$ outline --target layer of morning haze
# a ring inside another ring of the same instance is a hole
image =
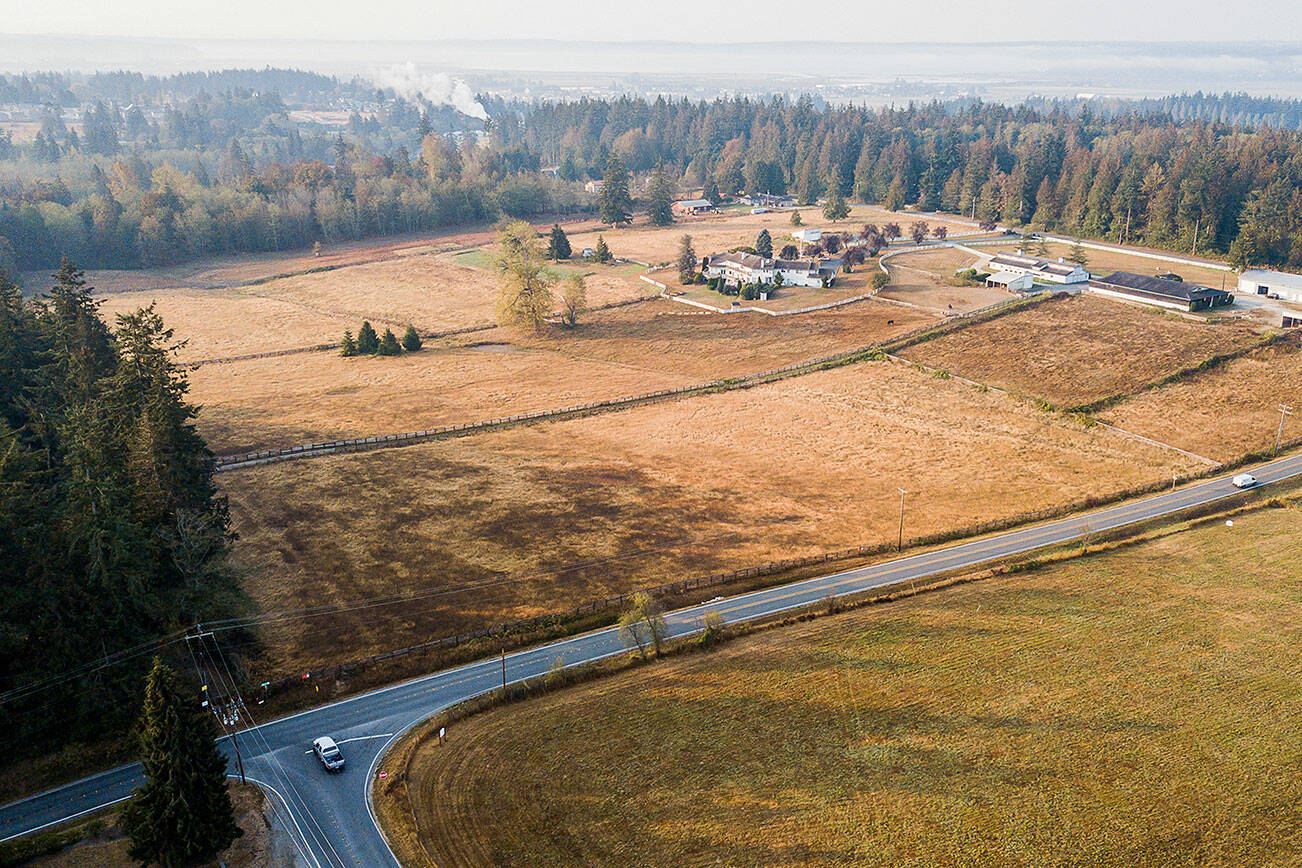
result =
[[[808,11],[783,0],[758,0],[742,5],[721,0],[666,0],[657,4],[584,0],[551,3],[493,0],[470,3],[442,0],[378,0],[364,4],[309,2],[305,0],[198,0],[181,4],[142,0],[60,0],[38,3],[4,0],[0,28],[10,34],[239,39],[360,40],[535,39],[619,41],[640,40],[710,43],[805,41],[863,42],[1178,41],[1271,39],[1279,42],[1302,38],[1302,5],[1281,0],[1242,0],[1230,10],[1221,0],[1095,0],[1002,0],[986,3],[951,0],[921,4],[825,2]]]

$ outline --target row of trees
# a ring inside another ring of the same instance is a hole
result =
[[[1187,251],[1228,254],[1241,263],[1302,266],[1302,133],[1265,127],[1247,129],[1201,119],[1178,123],[1167,114],[1146,110],[1096,116],[1086,111],[981,104],[911,106],[904,109],[816,108],[811,101],[731,99],[702,102],[626,99],[539,104],[517,114],[506,105],[479,147],[466,147],[458,137],[427,131],[414,152],[405,145],[378,152],[364,143],[386,141],[367,131],[336,138],[326,155],[298,147],[294,125],[277,126],[275,148],[251,132],[195,155],[147,145],[113,158],[92,153],[84,140],[76,160],[61,157],[47,174],[21,157],[22,169],[0,194],[0,267],[45,268],[64,253],[97,266],[152,265],[216,253],[277,249],[510,216],[521,217],[581,207],[576,172],[539,173],[542,154],[565,163],[600,167],[603,183],[595,204],[604,223],[626,225],[631,218],[630,172],[652,172],[644,205],[655,224],[672,223],[672,191],[700,187],[714,200],[741,192],[792,193],[803,205],[824,199],[824,216],[835,223],[847,215],[848,199],[961,213],[983,220]],[[125,135],[130,119],[90,106],[97,151],[111,150],[111,132]],[[276,105],[250,109],[232,95],[228,111],[281,112]],[[68,133],[50,129],[56,145]],[[411,124],[409,112],[392,123]]]
[[[881,109],[851,107],[817,110],[811,101],[731,99],[703,102],[627,99],[539,105],[519,129],[519,145],[592,164],[614,152],[632,170],[660,170],[682,183],[729,195],[741,192],[791,193],[805,205],[824,195],[834,205],[836,196],[879,202],[894,211],[906,206],[963,213],[978,219],[1186,251],[1227,254],[1240,264],[1302,265],[1302,133],[1265,127],[1249,129],[1201,119],[1181,123],[1158,111],[1117,112],[1104,117],[1051,105],[1041,110],[976,103],[959,108],[940,104]]]
[[[364,355],[396,356],[405,351],[412,352],[420,350],[423,345],[422,339],[413,325],[408,325],[400,342],[391,329],[386,328],[382,336],[378,334],[369,321],[364,320],[355,339],[351,331],[345,331],[340,346],[342,356],[349,357]]]
[[[90,734],[98,738],[124,728],[135,708],[144,658],[131,658],[83,678],[68,675],[91,659],[118,654],[201,621],[238,614],[244,604],[226,557],[232,536],[226,502],[214,483],[215,460],[193,425],[197,409],[188,402],[186,373],[173,360],[179,344],[152,306],[118,316],[112,329],[103,321],[82,272],[66,261],[54,276],[53,286],[36,301],[25,301],[10,280],[0,275],[0,693],[42,684],[47,688],[0,703],[0,724],[9,737],[6,760]]]

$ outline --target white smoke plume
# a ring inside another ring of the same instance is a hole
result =
[[[468,85],[462,80],[453,78],[443,73],[418,71],[414,63],[410,62],[402,65],[395,65],[380,71],[375,78],[379,85],[393,89],[398,96],[408,100],[414,100],[421,97],[436,106],[449,105],[466,116],[488,121],[488,115],[482,104],[475,99]]]

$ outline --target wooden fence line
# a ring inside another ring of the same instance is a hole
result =
[[[749,387],[850,362],[873,353],[898,349],[924,338],[936,337],[963,325],[1000,315],[1054,297],[1046,295],[1030,299],[1012,299],[975,311],[956,315],[939,324],[926,325],[879,343],[732,379],[724,379],[557,409],[544,410],[493,419],[437,427],[432,429],[308,444],[218,457],[216,470],[222,471],[312,456],[362,451],[393,444],[409,444],[443,438],[464,432],[508,427],[529,422],[561,419],[581,413],[617,410],[680,396]]]

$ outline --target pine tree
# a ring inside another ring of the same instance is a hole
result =
[[[623,160],[613,152],[608,158],[603,179],[603,184],[599,197],[599,210],[601,222],[613,225],[621,225],[631,222],[632,200],[629,192],[628,173]]]
[[[599,234],[594,251],[594,260],[600,263],[609,263],[613,258],[611,252],[604,239],[604,236]]]
[[[842,195],[839,185],[834,179],[829,185],[826,195],[825,204],[823,210],[824,216],[829,220],[835,223],[849,216],[850,210],[846,204]]]
[[[1088,257],[1080,241],[1076,240],[1072,246],[1066,258],[1069,261],[1078,264],[1083,267],[1088,266]]]
[[[348,357],[356,356],[358,352],[356,343],[350,330],[346,330],[341,341],[341,356]]]
[[[685,283],[694,278],[698,263],[697,256],[693,244],[692,237],[685,233],[680,239],[679,253],[677,263],[681,281]]]
[[[419,351],[423,345],[419,334],[413,325],[409,324],[401,341],[403,349],[409,352]]]
[[[756,240],[755,247],[756,253],[760,256],[768,258],[772,257],[773,252],[773,248],[771,236],[767,229],[762,229],[758,235]]]
[[[357,354],[372,355],[376,354],[379,348],[379,339],[378,335],[369,321],[364,321],[359,331],[357,341]]]
[[[648,214],[653,225],[658,226],[668,226],[674,222],[672,207],[672,193],[662,167],[657,169],[652,179],[649,194]]]
[[[170,866],[193,865],[212,859],[243,833],[236,823],[226,781],[226,761],[216,747],[216,726],[210,713],[202,708],[172,670],[156,659],[147,679],[146,691],[139,728],[141,759],[146,779],[122,814],[121,823],[130,838],[129,855],[143,863]]]
[[[713,205],[718,206],[723,200],[716,182],[711,178],[706,181],[703,193],[703,197],[712,203]]]
[[[396,356],[402,354],[402,348],[392,330],[386,328],[377,348],[377,354],[383,356]]]
[[[568,260],[572,255],[572,247],[566,234],[559,224],[554,224],[549,238],[548,251],[548,258],[555,260]]]
[[[790,220],[790,225],[794,227],[799,227],[803,225],[803,219],[799,210],[792,210]]]

